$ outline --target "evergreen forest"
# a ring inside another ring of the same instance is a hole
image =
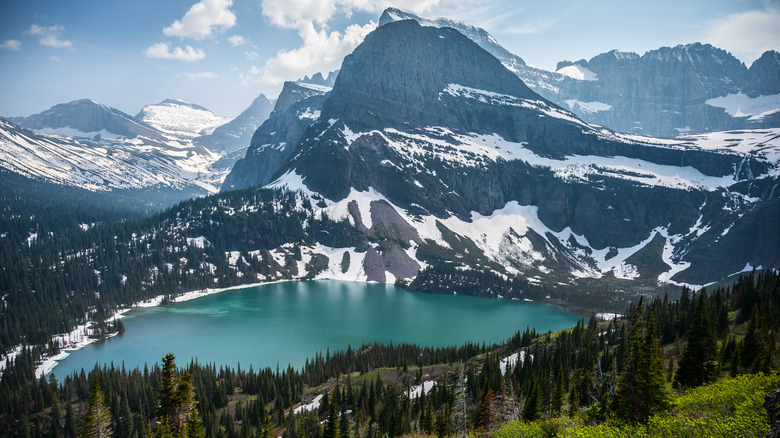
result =
[[[134,370],[103,366],[66,376],[35,377],[35,355],[25,349],[0,376],[0,435],[9,437],[78,436],[154,437],[370,438],[408,436],[582,437],[675,436],[707,437],[758,436],[777,433],[780,379],[776,332],[780,326],[780,289],[775,271],[756,271],[744,274],[729,287],[695,291],[683,287],[680,298],[639,299],[628,307],[624,317],[602,322],[594,316],[568,330],[541,334],[527,328],[498,345],[471,344],[437,349],[408,345],[365,345],[333,353],[317,353],[301,368],[232,369],[214,364],[176,364],[172,354],[162,358],[161,364]]]

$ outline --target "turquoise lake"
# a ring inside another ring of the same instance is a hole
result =
[[[194,357],[201,363],[259,368],[291,365],[298,369],[317,352],[334,351],[373,342],[413,343],[429,346],[461,345],[467,341],[501,342],[529,326],[540,332],[560,330],[575,325],[578,318],[555,307],[537,303],[410,292],[390,285],[332,281],[285,282],[229,291],[181,303],[131,311],[124,318],[126,332],[101,343],[92,344],[72,353],[51,370],[59,378],[84,368],[86,372],[97,364],[123,365],[129,369],[152,365],[169,352],[174,353],[178,365],[184,366]]]

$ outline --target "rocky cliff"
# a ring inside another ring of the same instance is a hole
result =
[[[324,94],[330,91],[329,87],[299,82],[286,82],[269,117],[254,133],[245,156],[237,161],[223,183],[222,190],[231,190],[269,183],[274,175],[294,151],[300,137],[308,126],[319,118]]]

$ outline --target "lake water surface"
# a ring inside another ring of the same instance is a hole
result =
[[[151,366],[169,352],[175,354],[178,365],[185,366],[194,356],[200,362],[259,368],[267,366],[300,367],[317,352],[334,351],[373,342],[413,343],[429,346],[461,345],[467,341],[501,342],[528,325],[540,332],[560,330],[575,325],[578,318],[552,306],[536,303],[410,292],[390,285],[332,281],[292,281],[229,291],[181,303],[129,312],[124,319],[126,332],[101,343],[93,344],[72,353],[51,370],[60,378],[76,370],[90,370],[96,363],[122,365],[129,369],[146,364]]]

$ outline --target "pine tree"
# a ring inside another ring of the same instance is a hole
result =
[[[119,420],[117,423],[115,437],[122,438],[130,438],[133,434],[133,419],[126,396],[122,398],[119,410]]]
[[[558,371],[554,390],[551,403],[552,403],[552,414],[559,414],[561,410],[563,403],[563,397],[564,389],[562,371]]]
[[[628,338],[628,348],[624,372],[620,377],[614,399],[615,411],[618,417],[628,422],[644,422],[654,413],[664,409],[668,406],[669,400],[668,390],[663,375],[662,355],[656,335],[655,320],[655,315],[653,311],[647,324],[643,321],[643,297],[632,314],[630,332]]]
[[[99,380],[96,380],[91,390],[87,408],[87,412],[83,420],[81,437],[87,437],[102,438],[111,436],[111,414],[109,409],[105,403],[104,395]]]
[[[341,437],[339,421],[339,407],[340,403],[338,383],[333,391],[332,403],[331,401],[327,422],[323,430],[322,438],[339,438]]]
[[[493,407],[495,395],[492,389],[488,389],[479,407],[479,412],[477,424],[477,430],[487,433],[491,428],[493,420]]]
[[[72,405],[69,403],[66,408],[65,420],[64,431],[64,438],[77,438],[77,429],[75,416],[73,410]]]
[[[715,372],[717,368],[715,361],[717,357],[716,343],[708,315],[708,307],[705,294],[700,292],[694,313],[694,317],[687,335],[688,339],[680,361],[675,380],[683,387],[695,387],[711,381],[716,377]]]
[[[445,438],[451,436],[451,424],[450,420],[451,416],[446,413],[439,413],[436,417],[435,426],[436,434],[437,438]]]
[[[539,415],[539,398],[540,398],[538,386],[536,381],[532,381],[531,385],[529,388],[528,394],[525,399],[525,401],[522,412],[522,416],[525,421],[533,421],[537,419]]]
[[[752,312],[752,316],[749,318],[744,338],[743,338],[740,350],[741,364],[744,369],[749,371],[753,366],[753,364],[759,356],[762,348],[759,340],[758,331],[758,316],[757,306]]]
[[[177,382],[175,357],[172,353],[168,353],[163,359],[163,363],[161,377],[161,386],[158,392],[158,405],[156,411],[157,418],[167,418],[170,425],[170,419],[174,417],[175,413],[176,399],[176,390]]]

